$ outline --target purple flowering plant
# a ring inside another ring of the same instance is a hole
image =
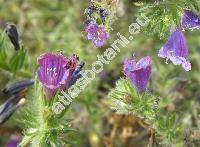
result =
[[[63,91],[68,92],[69,88],[82,76],[80,72],[84,66],[84,62],[80,62],[77,55],[66,56],[52,47],[51,52],[42,50],[43,54],[35,52],[38,58],[32,57],[32,51],[38,47],[31,44],[29,52],[21,44],[22,39],[26,38],[26,34],[20,38],[15,25],[6,25],[5,34],[15,48],[13,55],[3,44],[4,38],[0,38],[0,74],[4,73],[0,82],[8,83],[9,86],[3,86],[0,108],[0,125],[6,122],[19,109],[23,119],[20,119],[20,123],[24,124],[25,128],[22,141],[15,139],[10,141],[7,146],[15,146],[21,141],[20,146],[51,147],[51,146],[60,147],[64,146],[70,142],[78,140],[77,144],[71,146],[104,146],[104,136],[99,136],[99,134],[104,134],[105,129],[104,125],[114,126],[109,129],[113,143],[111,146],[115,146],[115,142],[120,142],[119,146],[124,146],[123,141],[131,140],[131,146],[138,140],[137,136],[144,130],[145,137],[149,141],[147,146],[157,146],[157,143],[162,146],[182,146],[189,142],[190,144],[190,139],[185,132],[186,125],[196,126],[198,119],[197,111],[188,107],[199,108],[198,101],[199,83],[190,86],[189,81],[199,81],[198,71],[195,67],[199,67],[198,56],[194,56],[195,49],[189,51],[184,33],[182,29],[200,29],[200,18],[198,14],[193,11],[185,9],[185,2],[190,0],[178,1],[173,1],[169,0],[161,1],[156,1],[153,3],[141,0],[141,3],[133,3],[144,10],[140,13],[143,13],[150,18],[149,26],[143,26],[146,31],[163,37],[164,35],[169,34],[169,29],[176,28],[169,36],[165,44],[155,53],[151,50],[146,50],[147,45],[145,43],[145,49],[138,51],[142,54],[147,53],[153,57],[147,56],[138,59],[140,60],[122,58],[134,48],[137,46],[144,48],[140,41],[148,42],[145,36],[138,34],[138,37],[121,51],[117,62],[111,62],[111,55],[114,59],[116,53],[113,47],[105,51],[101,56],[96,54],[102,52],[98,50],[92,50],[88,51],[81,37],[81,30],[78,29],[83,22],[77,23],[77,15],[71,13],[74,3],[66,7],[70,9],[59,10],[56,16],[61,14],[72,15],[73,19],[67,16],[64,22],[58,21],[59,17],[54,21],[49,15],[38,15],[45,19],[41,23],[48,22],[45,31],[52,29],[53,25],[57,29],[48,36],[41,33],[36,40],[41,41],[43,46],[42,38],[45,38],[45,44],[50,46],[54,43],[61,48],[65,44],[69,50],[77,46],[78,54],[89,61],[97,56],[99,60],[92,65],[92,70],[104,64],[109,64],[103,70],[106,76],[99,76],[90,86],[93,88],[87,88],[81,95],[81,100],[70,105],[63,105],[63,110],[60,115],[55,113],[52,106],[59,106],[52,104],[65,103],[65,95],[60,95]],[[120,1],[118,10],[117,0],[106,0],[104,4],[99,1],[93,1],[93,4],[86,8],[85,12],[86,18],[84,23],[85,29],[86,39],[91,41],[97,47],[103,47],[110,36],[109,29],[114,11],[125,20],[130,20],[133,16],[132,5],[127,1]],[[179,65],[186,71],[195,70],[190,72],[182,72],[176,67],[173,72],[165,65],[161,64],[162,68],[154,68],[156,61],[151,60],[160,57],[166,59],[166,63],[171,62],[175,65]],[[114,112],[118,114],[123,114],[122,122],[127,115],[133,118],[127,132],[127,127],[122,126],[114,128],[122,121],[115,122],[110,113],[115,115]],[[32,26],[25,20],[19,22],[21,28],[25,26],[32,31]],[[72,134],[64,134],[73,131],[72,127],[80,129],[77,138]],[[113,86],[113,82],[116,82],[116,86],[110,92],[108,96],[111,99],[105,99],[108,90]],[[12,84],[4,78],[5,74],[11,80],[20,80]],[[42,24],[37,28],[37,18],[34,17],[34,25],[40,32]],[[187,94],[181,91],[184,84],[190,88],[185,90]],[[134,123],[143,127],[138,131]],[[179,75],[175,77],[169,76],[172,72]],[[103,128],[101,129],[96,130],[96,126],[102,126],[103,123]],[[88,74],[83,75],[85,77],[89,79],[89,70],[87,70]],[[115,112],[108,110],[107,101],[110,107]],[[123,61],[122,71],[118,66]],[[118,38],[121,42],[125,40],[122,36]],[[0,23],[4,23],[4,17],[1,18]],[[192,79],[185,78],[188,73]],[[125,26],[126,21],[118,26]],[[180,109],[183,116],[178,116]],[[27,7],[28,3],[23,5],[23,9]],[[157,45],[157,40],[151,44]],[[178,105],[179,101],[185,105]],[[186,108],[186,115],[182,108]],[[109,121],[96,121],[104,119]],[[106,103],[106,108],[101,110]],[[130,11],[132,15],[126,15]],[[161,80],[160,76],[167,81]],[[58,8],[63,4],[60,2]],[[75,3],[78,7],[80,3]],[[25,10],[29,13],[29,8]],[[126,28],[130,28],[130,23]],[[198,43],[194,45],[198,48]],[[108,136],[106,132],[106,141]],[[110,8],[115,5],[114,9]],[[154,57],[150,52],[154,53]],[[119,78],[122,74],[123,78]],[[105,114],[105,111],[110,112]],[[161,89],[153,88],[157,87]]]
[[[24,146],[33,141],[38,143],[35,144],[41,144],[50,146],[55,143],[58,144],[62,144],[64,139],[60,139],[60,133],[69,129],[68,122],[63,118],[68,109],[67,106],[61,115],[57,115],[53,112],[52,107],[53,103],[59,99],[55,96],[62,90],[65,91],[77,81],[81,76],[80,71],[84,65],[84,61],[78,64],[78,60],[79,60],[78,56],[74,55],[67,57],[60,53],[52,53],[48,52],[39,56],[37,61],[39,65],[37,69],[37,80],[40,81],[35,83],[35,93],[38,93],[34,96],[37,97],[37,102],[35,101],[31,104],[35,109],[30,112],[30,108],[26,108],[29,114],[26,119],[34,118],[34,121],[30,124],[24,124],[28,127],[36,131],[30,133],[28,129],[27,129],[20,145]],[[51,135],[54,135],[54,132],[50,131],[53,128],[57,130],[57,135],[53,137]],[[38,131],[43,128],[44,131]],[[71,129],[68,131],[70,132],[73,130]],[[46,137],[46,133],[50,135],[47,136]],[[45,141],[48,140],[48,143]]]

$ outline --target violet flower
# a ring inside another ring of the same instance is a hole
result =
[[[196,15],[196,14],[189,10],[185,10],[182,18],[182,27],[185,29],[193,29],[191,30],[196,29],[200,29],[200,16]]]
[[[95,46],[100,47],[102,47],[107,39],[108,39],[108,35],[103,24],[99,25],[98,24],[90,23],[91,24],[87,25],[85,31],[88,33],[86,38],[89,40],[92,40]]]
[[[167,42],[159,51],[158,56],[162,58],[170,59],[174,65],[182,65],[183,68],[187,71],[191,70],[191,64],[189,60],[188,59],[188,51],[186,41],[183,34],[181,30],[178,29],[172,33]]]
[[[6,145],[6,147],[17,147],[20,143],[22,139],[22,137],[21,136],[13,135],[9,138],[11,139],[9,141]]]
[[[71,79],[74,72],[77,66],[78,57],[75,55],[74,55],[71,57],[67,58],[65,57],[61,54],[45,53],[46,54],[41,55],[38,60],[39,66],[37,73],[39,81],[41,82],[44,88],[45,93],[47,98],[49,99],[54,96],[56,92],[60,89],[64,90],[68,88],[69,88]]]
[[[131,80],[132,84],[136,87],[139,92],[143,92],[145,89],[148,82],[150,78],[151,70],[151,57],[147,56],[138,61],[137,63],[133,60],[126,60],[124,61],[123,70],[125,75]]]

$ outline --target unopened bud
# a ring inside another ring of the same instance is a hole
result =
[[[15,25],[13,24],[6,24],[6,28],[4,29],[6,29],[6,33],[8,36],[10,40],[15,48],[15,50],[19,50],[20,48],[19,41],[19,37],[17,29]]]
[[[5,88],[2,89],[2,92],[6,94],[17,94],[29,87],[33,85],[34,84],[34,80],[30,79],[26,80],[24,80],[16,82],[10,85],[5,87]]]

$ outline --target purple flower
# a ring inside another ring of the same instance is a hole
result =
[[[191,11],[187,10],[185,10],[182,18],[182,27],[186,29],[197,29],[195,28],[200,29],[200,16],[199,16],[195,14]]]
[[[108,38],[108,35],[103,24],[99,25],[93,23],[89,23],[91,24],[87,25],[85,30],[88,34],[87,33],[87,38],[88,40],[92,40],[95,46],[100,47],[102,47],[105,42]]]
[[[130,79],[133,84],[137,89],[140,92],[144,91],[147,84],[150,78],[151,70],[151,57],[147,56],[138,61],[137,63],[133,60],[126,60],[124,61],[123,70],[125,75]]]
[[[17,147],[21,141],[21,137],[16,135],[12,135],[9,142],[6,144],[6,147]]]
[[[159,51],[158,56],[163,58],[170,59],[174,65],[182,65],[183,68],[187,71],[191,70],[191,64],[188,59],[188,51],[186,43],[186,41],[182,32],[178,29],[172,33],[167,42]]]
[[[58,89],[65,89],[69,87],[69,84],[73,73],[77,65],[77,56],[73,55],[72,57],[68,58],[65,57],[61,54],[46,53],[42,55],[41,55],[38,60],[39,66],[37,73],[39,81],[43,84],[44,90],[47,97],[49,99],[53,96],[54,96]]]

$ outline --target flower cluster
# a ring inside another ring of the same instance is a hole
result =
[[[183,69],[186,71],[190,71],[191,69],[191,64],[189,60],[189,55],[186,40],[183,33],[181,29],[177,27],[171,34],[168,39],[168,40],[164,46],[159,50],[158,55],[159,57],[164,58],[167,60],[171,60],[174,65],[182,65]],[[137,62],[137,63],[133,60],[126,60],[124,61],[123,70],[124,74],[129,78],[132,83],[136,88],[139,92],[143,92],[150,78],[151,70],[151,59],[148,55]],[[192,12],[188,10],[185,10],[182,19],[182,25],[181,23],[182,28],[187,29],[195,29],[195,28],[199,29],[200,27],[200,17]]]
[[[89,7],[85,9],[85,13],[84,13],[86,17],[85,24],[87,25],[93,22],[94,23],[98,22],[97,21],[98,18],[100,22],[101,21],[102,24],[105,24],[106,20],[106,19],[109,15],[110,12],[106,9],[98,6],[96,5],[94,4],[96,3],[92,3]]]
[[[85,23],[85,31],[87,34],[87,40],[92,40],[92,41],[96,47],[102,47],[107,39],[108,39],[108,33],[106,31],[105,27],[106,19],[109,15],[109,11],[107,9],[99,7],[94,4],[92,4],[92,5],[85,9],[86,20]]]
[[[55,95],[58,90],[64,90],[68,88],[80,77],[80,73],[79,73],[84,64],[82,63],[79,65],[77,65],[78,59],[79,58],[75,55],[70,56],[72,57],[66,57],[60,53],[56,54],[50,53],[45,53],[38,58],[39,67],[37,71],[37,75],[39,80],[42,84],[44,88],[44,89],[47,99],[49,99]]]

